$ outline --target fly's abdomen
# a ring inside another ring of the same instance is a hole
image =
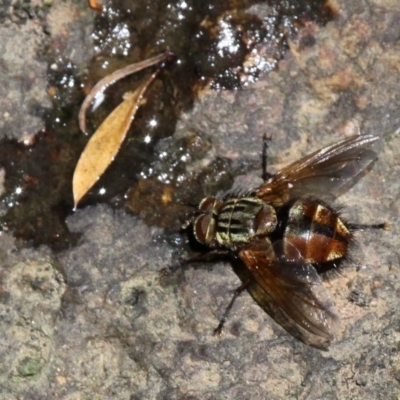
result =
[[[288,215],[287,224],[284,233],[284,238],[290,243],[296,247],[306,261],[314,264],[320,264],[341,259],[347,254],[348,247],[352,237],[351,233],[336,211],[319,201],[307,200],[297,200],[290,208]]]

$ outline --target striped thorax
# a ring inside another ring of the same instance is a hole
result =
[[[275,229],[277,222],[277,217],[274,208],[260,199],[255,197],[229,198],[225,200],[221,200],[213,197],[207,197],[200,203],[199,208],[201,215],[197,217],[194,223],[194,231],[196,239],[201,243],[214,247],[218,246],[220,247],[231,248],[237,245],[249,243],[255,238],[260,238],[265,237]]]

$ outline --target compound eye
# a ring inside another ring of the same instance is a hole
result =
[[[201,215],[195,220],[194,225],[194,234],[197,241],[203,244],[206,244],[206,240],[207,234],[211,219],[211,217],[207,215]]]
[[[200,202],[199,206],[199,210],[204,212],[209,211],[210,211],[213,209],[216,199],[215,197],[206,197]]]

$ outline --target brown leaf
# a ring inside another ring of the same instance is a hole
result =
[[[153,57],[127,66],[118,70],[117,70],[101,79],[90,91],[84,100],[81,106],[78,117],[79,122],[79,126],[82,132],[86,133],[86,112],[91,104],[99,94],[103,93],[108,86],[129,75],[137,72],[146,68],[167,60],[172,58],[175,56],[168,48],[165,52]]]
[[[74,172],[72,186],[73,184],[74,210],[82,198],[92,187],[101,176],[116,156],[125,137],[131,125],[133,119],[138,108],[143,102],[143,95],[149,86],[155,78],[156,72],[145,82],[138,88],[134,92],[130,92],[125,98],[108,116],[103,122],[90,139],[81,155]]]
[[[93,9],[97,11],[102,11],[103,6],[103,2],[101,0],[100,2],[96,0],[88,0],[89,6]]]

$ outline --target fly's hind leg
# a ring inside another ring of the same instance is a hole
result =
[[[234,291],[233,296],[230,302],[226,308],[222,317],[216,329],[214,329],[213,335],[215,336],[221,334],[222,330],[231,310],[236,300],[245,289],[249,286],[250,282],[250,280],[248,280],[244,282]]]
[[[390,230],[390,226],[389,223],[385,222],[381,223],[373,224],[349,224],[349,228],[353,230],[357,230],[362,231],[372,229],[386,230]],[[361,269],[359,268],[361,267],[357,267],[357,270]]]
[[[375,224],[349,224],[349,228],[353,230],[358,230],[362,231],[370,229],[375,229],[390,230],[390,226],[389,223],[385,222],[381,223]]]

